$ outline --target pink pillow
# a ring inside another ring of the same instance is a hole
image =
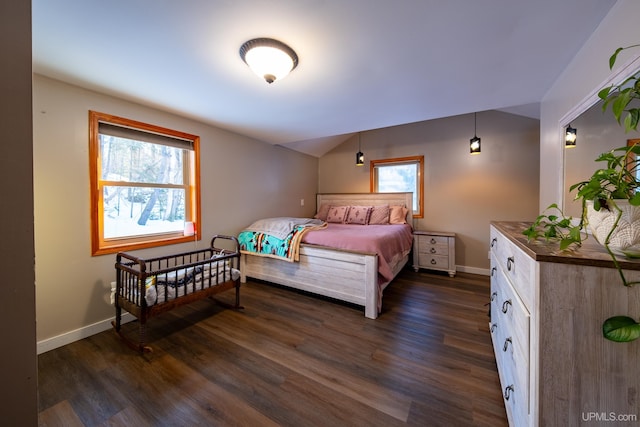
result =
[[[408,208],[401,206],[390,206],[390,217],[389,224],[406,224],[406,216],[408,212]]]
[[[388,205],[382,205],[380,206],[374,206],[370,214],[368,224],[374,225],[385,224],[389,223],[390,210]]]
[[[358,224],[363,225],[367,224],[372,208],[372,206],[350,206],[349,209],[346,221],[344,221],[348,224]]]
[[[331,206],[328,212],[327,216],[326,221],[330,223],[344,223],[347,217],[349,209],[349,206]]]
[[[326,221],[330,206],[329,204],[323,203],[320,207],[317,213],[314,217],[314,218],[319,219],[323,221]]]

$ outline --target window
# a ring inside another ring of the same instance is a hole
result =
[[[128,250],[192,241],[200,235],[199,137],[172,130],[92,111],[89,111],[92,250],[92,256]],[[195,235],[186,231],[195,223]]]
[[[424,156],[415,156],[411,157],[377,160],[372,160],[370,170],[370,190],[373,192],[413,192],[413,218],[423,218],[423,172]]]

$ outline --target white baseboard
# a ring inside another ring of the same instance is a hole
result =
[[[114,318],[110,318],[57,336],[40,341],[37,344],[37,354],[41,354],[54,349],[88,337],[112,328],[111,322],[115,319]],[[135,320],[134,316],[128,313],[123,313],[121,321],[123,324]]]
[[[479,268],[475,267],[461,266],[457,265],[459,266],[456,266],[456,271],[461,272],[481,275],[490,276],[490,270],[488,269]]]

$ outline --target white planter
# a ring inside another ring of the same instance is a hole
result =
[[[620,199],[615,201],[616,206],[623,212],[616,228],[610,237],[609,244],[610,249],[614,252],[632,258],[640,258],[640,206],[631,206],[627,200]],[[598,242],[604,245],[605,241],[615,222],[618,212],[614,207],[611,211],[601,208],[599,212],[594,210],[592,201],[586,201],[588,226],[592,234]]]

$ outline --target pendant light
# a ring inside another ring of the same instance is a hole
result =
[[[577,129],[571,127],[570,123],[566,128],[565,135],[565,147],[568,148],[572,148],[576,146],[577,138]]]
[[[364,155],[361,151],[361,135],[362,134],[358,133],[358,151],[356,154],[356,166],[360,166],[364,165]]]
[[[482,139],[477,136],[477,128],[476,113],[474,113],[474,137],[470,139],[470,154],[479,154],[481,151],[481,140]]]

